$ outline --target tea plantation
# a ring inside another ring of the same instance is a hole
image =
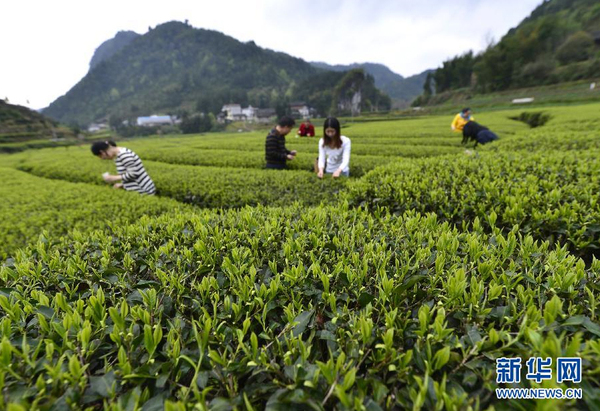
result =
[[[1,409],[16,410],[108,409],[113,410],[376,410],[399,409],[472,410],[600,410],[600,129],[599,104],[543,108],[552,119],[536,129],[511,119],[523,110],[477,113],[477,121],[497,132],[502,140],[466,153],[459,135],[448,130],[452,115],[344,124],[343,133],[352,139],[351,178],[318,180],[310,170],[317,153],[317,139],[287,137],[287,146],[300,154],[285,172],[263,170],[265,132],[154,137],[120,142],[140,155],[157,186],[158,196],[146,197],[105,187],[100,174],[115,167],[92,156],[88,146],[34,149],[0,156],[0,258],[0,371]],[[557,382],[556,375],[539,383],[522,378],[518,388],[582,388],[583,399],[498,400],[494,389],[512,385],[496,384],[496,358],[519,358],[535,358],[582,357],[582,383]]]

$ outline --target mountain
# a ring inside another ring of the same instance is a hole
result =
[[[594,79],[600,76],[600,2],[596,0],[546,0],[516,27],[508,31],[497,44],[490,45],[485,51],[476,55],[471,51],[445,62],[435,72],[433,79],[436,93],[465,88],[470,88],[477,92],[484,93],[509,89],[529,87],[586,79]]]
[[[103,61],[108,59],[128,45],[134,40],[140,36],[139,34],[132,31],[119,31],[114,38],[108,40],[101,44],[96,50],[89,64],[91,70]]]
[[[407,103],[411,101],[423,91],[423,85],[427,75],[431,70],[427,70],[419,74],[411,76],[406,78],[392,71],[386,65],[375,63],[355,63],[348,65],[332,65],[322,62],[311,62],[312,65],[322,69],[336,71],[347,71],[352,69],[361,68],[367,73],[373,76],[375,81],[375,86],[390,96],[397,104]]]
[[[0,100],[0,143],[12,143],[47,138],[55,138],[74,137],[74,131],[43,115],[26,107],[17,105],[10,104],[4,100]]]
[[[169,22],[158,26],[141,36],[128,36],[127,44],[117,51],[115,39],[110,40],[103,55],[93,59],[99,61],[78,84],[44,110],[44,114],[67,123],[88,124],[97,119],[109,117],[114,121],[158,113],[174,114],[197,111],[217,113],[225,103],[236,103],[258,107],[287,107],[287,103],[299,99],[298,85],[316,76],[321,80],[323,71],[302,60],[283,53],[261,48],[251,41],[244,43],[216,31],[192,28],[188,23]],[[331,99],[343,94],[335,90],[345,73],[339,73],[338,77],[329,79],[322,89],[310,94],[305,101],[310,104],[317,100],[319,105],[313,104],[323,115],[337,109],[338,104]],[[362,91],[371,97],[362,99],[362,109],[389,108],[390,102],[369,81],[368,76],[363,75],[365,81],[360,83]]]

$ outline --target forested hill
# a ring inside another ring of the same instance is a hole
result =
[[[286,54],[258,47],[254,42],[243,43],[219,32],[194,28],[183,22],[170,22],[158,26],[145,34],[129,40],[128,44],[93,67],[86,76],[65,95],[53,102],[43,113],[63,122],[85,125],[99,118],[115,116],[126,118],[160,112],[176,114],[180,110],[218,113],[223,104],[232,102],[259,107],[281,107],[297,98],[299,85],[316,75],[321,83],[325,72],[304,61]],[[345,74],[339,73],[326,87],[307,96],[307,102],[318,101],[322,111],[338,105],[330,99],[345,94],[343,90],[336,89]],[[364,109],[389,106],[389,101],[372,85],[373,79],[365,75],[363,101]]]
[[[425,80],[427,75],[431,70],[427,70],[421,73],[409,77],[405,77],[392,71],[386,65],[375,63],[357,63],[346,65],[332,65],[322,62],[312,62],[313,66],[329,70],[338,71],[346,71],[359,68],[364,70],[367,73],[373,76],[375,82],[375,86],[395,100],[398,104],[408,103],[422,92]]]
[[[476,55],[470,52],[447,61],[432,76],[431,89],[425,92],[441,92],[469,87],[478,92],[487,92],[594,78],[600,76],[600,2],[596,0],[550,0],[544,2],[516,27],[512,29],[496,44],[492,45],[485,51]]]

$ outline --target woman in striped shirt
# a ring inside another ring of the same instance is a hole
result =
[[[108,183],[115,183],[113,188],[123,188],[129,191],[136,191],[143,194],[153,195],[156,191],[155,185],[147,173],[140,158],[132,151],[124,147],[119,147],[112,141],[107,141],[103,142],[97,142],[93,143],[91,149],[92,153],[102,159],[114,159],[118,175],[111,175],[108,173],[103,173],[103,179]]]

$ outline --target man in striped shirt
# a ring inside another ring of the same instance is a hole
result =
[[[118,175],[111,175],[108,173],[103,173],[103,179],[109,183],[115,183],[113,188],[123,188],[129,191],[136,191],[143,194],[153,195],[156,191],[155,185],[145,169],[139,156],[129,149],[122,147],[118,147],[113,141],[107,141],[103,142],[97,142],[92,145],[91,149],[94,155],[102,159],[114,159]]]

